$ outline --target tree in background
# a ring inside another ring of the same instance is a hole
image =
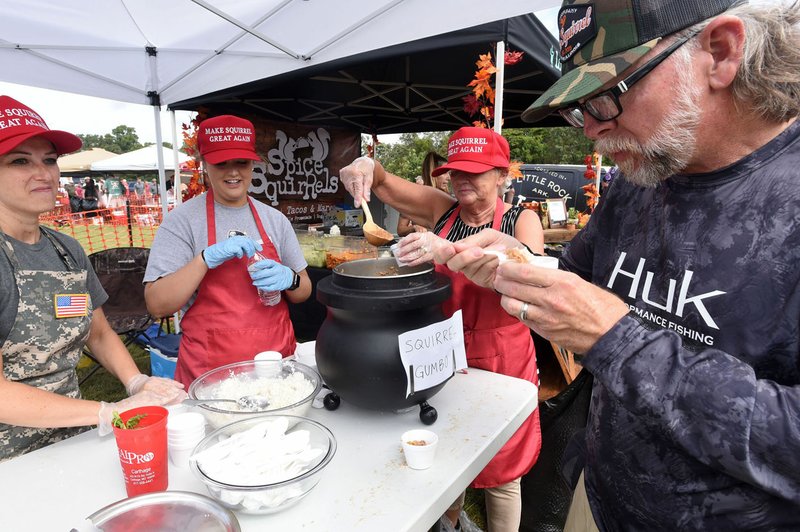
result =
[[[446,157],[447,151],[447,140],[452,132],[431,132],[427,133],[403,133],[396,142],[378,144],[376,157],[383,165],[387,171],[413,182],[416,176],[421,174],[422,161],[429,151],[435,151]],[[368,153],[367,146],[371,141],[368,137],[362,136],[362,153]]]
[[[77,135],[83,142],[83,149],[87,149],[96,147],[105,149],[111,152],[120,154],[142,148],[144,145],[140,143],[138,136],[134,128],[124,125],[119,125],[112,130],[112,132],[104,135],[84,134]]]
[[[583,164],[584,155],[593,151],[593,142],[585,137],[580,129],[571,127],[549,127],[543,128],[509,129],[503,131],[503,135],[509,142],[512,159],[522,161],[529,164]]]
[[[512,160],[532,164],[583,164],[585,153],[592,153],[594,143],[584,137],[581,130],[570,127],[551,127],[547,128],[505,129],[502,134],[509,142]],[[426,153],[431,150],[446,156],[447,150],[447,140],[453,132],[402,133],[397,141],[390,143],[379,143],[377,149],[377,158],[389,172],[411,181],[420,174],[421,164]],[[370,141],[368,136],[362,136],[362,153],[368,153],[367,146]]]

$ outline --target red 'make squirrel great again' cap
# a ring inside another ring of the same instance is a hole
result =
[[[202,121],[198,127],[198,146],[201,156],[209,163],[216,164],[233,159],[248,159],[258,161],[262,160],[255,150],[255,130],[253,124],[248,120],[232,115],[222,115]]]
[[[0,155],[4,155],[29,138],[40,136],[51,142],[59,156],[79,150],[82,145],[81,139],[75,135],[64,131],[50,130],[41,116],[20,102],[3,94],[0,98]]]
[[[451,170],[456,170],[476,174],[485,172],[495,168],[508,168],[510,164],[510,150],[508,142],[501,135],[490,129],[474,127],[462,127],[451,136],[448,143],[448,156],[447,163],[435,169],[431,174],[435,177]]]

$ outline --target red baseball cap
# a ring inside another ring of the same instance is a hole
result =
[[[4,155],[29,138],[36,136],[44,137],[53,144],[58,154],[61,155],[79,150],[82,145],[81,139],[75,135],[64,131],[50,130],[41,116],[28,107],[16,100],[6,95],[0,95],[0,155]]]
[[[198,127],[198,146],[201,156],[209,163],[216,164],[233,159],[249,159],[257,161],[262,160],[255,150],[255,130],[253,124],[248,120],[232,115],[221,115],[202,121]]]
[[[505,138],[491,129],[475,127],[462,127],[451,136],[448,143],[448,162],[432,171],[432,176],[438,176],[450,170],[457,170],[469,173],[482,173],[495,168],[508,168],[510,164],[510,150],[509,145]]]

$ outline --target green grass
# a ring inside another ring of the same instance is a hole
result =
[[[80,387],[83,399],[110,402],[115,402],[127,396],[124,385],[104,368],[100,367],[97,371],[88,378]],[[141,372],[150,375],[150,363],[149,352],[135,344],[127,347]],[[77,372],[79,381],[97,365],[86,356],[81,359]]]

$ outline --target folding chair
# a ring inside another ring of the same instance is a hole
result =
[[[154,320],[147,310],[144,295],[143,278],[149,254],[149,248],[129,247],[107,249],[89,255],[89,260],[109,298],[102,307],[111,328],[121,337],[126,347],[133,343],[138,343],[137,337],[148,329]],[[84,348],[84,353],[97,364],[80,380],[81,385],[101,367],[88,348]]]

